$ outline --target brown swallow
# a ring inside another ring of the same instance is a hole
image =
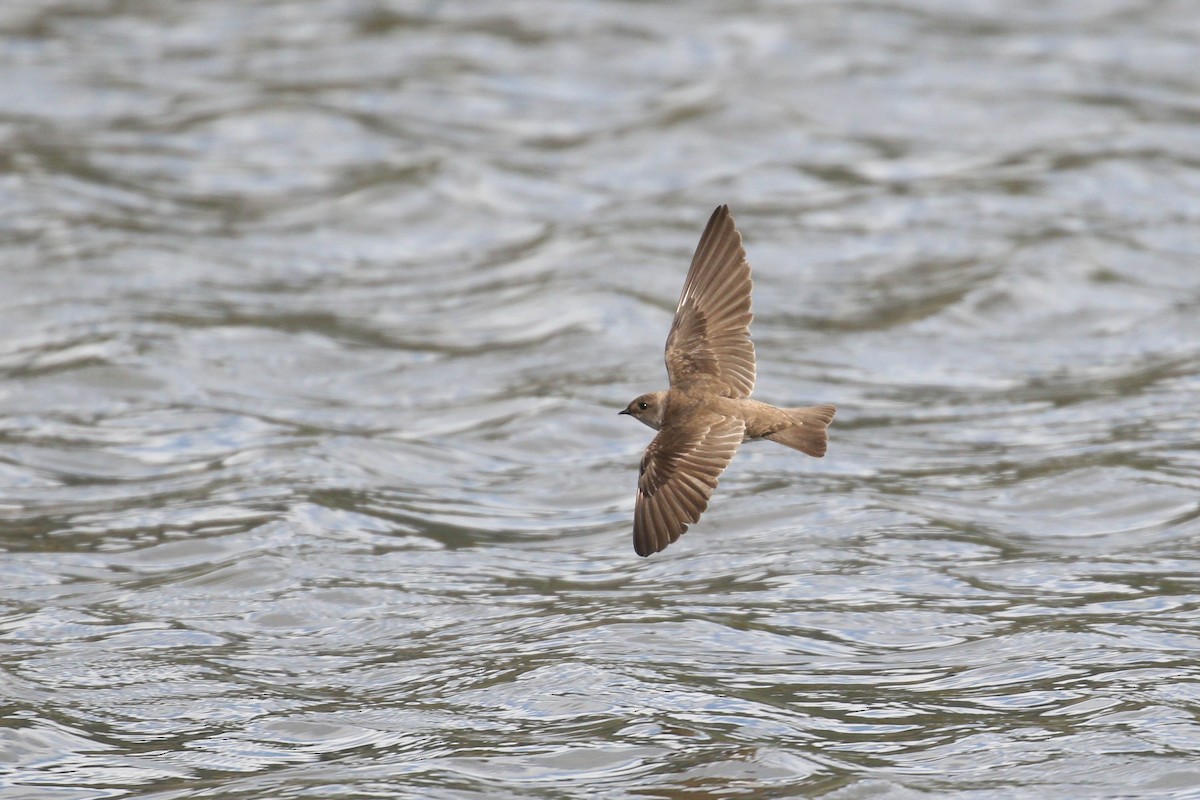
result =
[[[633,527],[634,550],[642,557],[662,550],[678,539],[706,508],[720,476],[744,440],[766,438],[818,458],[826,454],[827,428],[836,413],[833,405],[781,409],[750,398],[755,382],[755,351],[750,337],[752,280],[741,237],[726,204],[715,209],[701,237],[682,290],[664,351],[670,389],[639,395],[620,413],[630,415],[658,431],[641,460]]]

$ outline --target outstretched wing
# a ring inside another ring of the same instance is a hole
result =
[[[709,389],[731,397],[748,397],[753,390],[755,379],[755,352],[750,336],[752,280],[740,235],[726,204],[714,210],[696,249],[679,301],[675,317],[667,340],[665,358],[671,387],[685,388],[690,384],[706,384]]]
[[[721,473],[731,461],[743,438],[746,423],[739,419],[717,415],[701,419],[690,418],[687,425],[666,427],[652,440],[642,459],[634,515],[634,548],[638,555],[646,556],[664,549],[686,531],[689,524],[695,523],[706,508]]]

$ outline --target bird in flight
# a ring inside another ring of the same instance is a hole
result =
[[[695,523],[706,508],[720,476],[743,441],[766,438],[818,458],[826,453],[828,428],[837,409],[832,405],[782,409],[750,398],[755,383],[755,352],[750,336],[752,280],[741,237],[726,204],[715,209],[699,241],[681,293],[664,352],[670,389],[640,395],[619,413],[629,415],[658,431],[641,460],[634,515],[633,537],[635,553],[644,557],[665,549]]]

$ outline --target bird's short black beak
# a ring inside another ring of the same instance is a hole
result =
[[[628,408],[618,411],[618,415],[625,415],[630,413],[628,409]]]

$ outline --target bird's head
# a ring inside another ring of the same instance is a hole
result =
[[[661,428],[666,405],[666,390],[644,394],[636,398],[624,409],[618,414],[627,414],[656,430]]]

